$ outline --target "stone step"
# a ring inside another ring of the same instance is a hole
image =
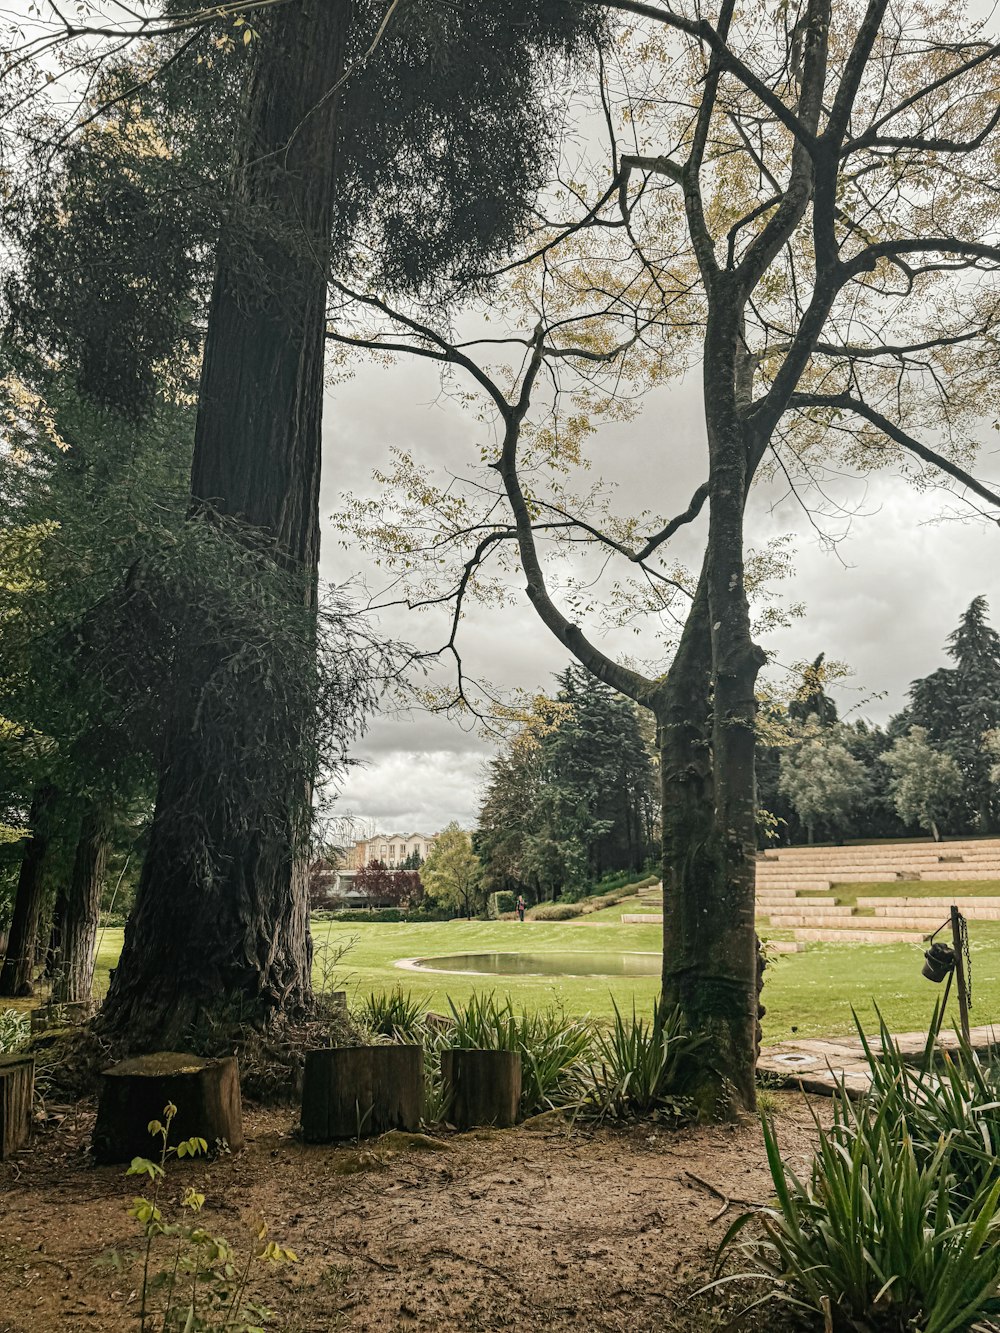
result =
[[[801,887],[806,887],[816,890],[822,890],[831,886],[831,880],[824,876],[779,876],[772,877],[762,876],[758,873],[755,879],[756,885],[761,888],[789,889],[796,890]]]
[[[900,919],[881,917],[859,917],[851,914],[851,909],[846,909],[842,914],[828,911],[771,913],[769,917],[771,926],[776,929],[785,929],[807,927],[830,929],[859,927],[868,930],[896,929],[904,925],[912,929],[934,929],[940,922],[932,917],[930,926],[924,927],[923,922],[927,918],[903,915]]]
[[[880,852],[876,849],[858,848],[835,850],[831,849],[812,853],[788,851],[776,856],[765,855],[763,859],[764,864],[807,864],[811,863],[860,864],[869,864],[886,861],[895,862],[905,862],[913,860],[927,860],[936,861],[944,858],[958,860],[973,856],[996,857],[1000,852],[990,849],[976,853],[965,850],[950,852],[943,854],[930,848],[902,848]]]
[[[663,920],[663,913],[648,912],[650,913],[643,913],[621,914],[621,922],[625,924],[662,924]]]
[[[953,904],[963,910],[967,907],[972,908],[1000,909],[1000,897],[992,896],[942,896],[914,897],[902,895],[898,897],[858,897],[857,907],[877,910],[881,907],[893,907],[912,906],[920,908],[947,908]]]
[[[876,908],[875,913],[876,917],[903,915],[907,913],[918,914],[925,918],[934,917],[946,917],[950,914],[948,907],[935,907],[932,903],[930,907],[924,906],[919,908],[915,905],[909,908],[887,906]],[[960,910],[968,920],[988,921],[1000,920],[1000,908],[971,906]]]
[[[1000,867],[994,868],[970,868],[962,870],[952,869],[939,869],[922,873],[921,879],[928,882],[941,881],[949,882],[958,881],[1000,880]]]
[[[756,864],[763,865],[781,865],[803,869],[807,866],[852,865],[963,865],[983,864],[988,865],[1000,864],[1000,848],[990,848],[986,850],[965,850],[944,854],[928,852],[899,852],[886,856],[866,852],[849,856],[835,856],[828,854],[821,856],[794,856],[790,854],[760,857]]]
[[[881,916],[870,918],[855,918],[856,922],[865,924],[867,928],[882,929],[916,929],[928,935],[949,924],[948,919],[940,915],[899,914],[890,916]]]
[[[845,929],[841,930],[809,927],[794,929],[795,940],[846,944],[855,943],[873,943],[882,944],[899,942],[920,943],[924,938],[923,932],[915,931],[881,931]]]
[[[870,868],[865,870],[839,869],[827,869],[822,872],[786,873],[775,875],[757,873],[757,882],[766,885],[778,887],[788,887],[800,884],[844,882],[893,882],[905,875],[916,878],[921,873],[913,869],[909,872],[882,868]]]

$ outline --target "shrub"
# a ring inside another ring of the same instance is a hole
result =
[[[521,1055],[522,1073],[521,1114],[526,1115],[577,1103],[582,1091],[581,1076],[591,1049],[593,1034],[589,1022],[567,1018],[557,1007],[523,1014],[516,1013],[510,1000],[498,1001],[494,994],[474,993],[462,1009],[449,1000],[454,1025],[445,1035],[446,1044],[453,1047],[516,1051]]]
[[[584,907],[580,904],[557,902],[537,905],[529,911],[533,920],[562,921],[576,918],[584,915]]]
[[[30,1037],[30,1018],[28,1014],[9,1008],[0,1011],[0,1054],[13,1053],[17,1051],[27,1043]]]
[[[898,1135],[889,1105],[864,1104],[855,1109],[842,1089],[831,1130],[819,1129],[820,1144],[808,1182],[801,1182],[783,1162],[774,1129],[765,1116],[762,1121],[768,1160],[777,1198],[777,1206],[738,1217],[721,1242],[720,1256],[736,1249],[748,1270],[729,1280],[766,1279],[770,1298],[825,1316],[826,1327],[880,1330],[893,1333],[919,1328],[924,1333],[955,1333],[1000,1307],[1000,1178],[979,1187],[970,1202],[964,1204],[953,1192],[955,1165],[952,1141],[942,1136],[930,1157],[921,1162],[909,1134]],[[745,1232],[753,1225],[757,1232],[747,1239]]]
[[[340,922],[362,923],[367,922],[400,922],[407,918],[401,909],[397,908],[369,909],[365,908],[359,908],[328,912],[315,912],[316,919]]]
[[[590,1067],[588,1100],[599,1117],[628,1118],[664,1109],[680,1114],[685,1108],[679,1096],[688,1057],[703,1045],[705,1039],[692,1037],[684,1030],[678,1008],[666,1012],[656,1000],[650,1022],[638,1016],[633,1002],[631,1019],[624,1017],[615,1003],[612,1028],[597,1032],[595,1058]]]
[[[778,1204],[763,1215],[758,1230],[747,1239],[755,1215],[739,1217],[725,1237],[719,1254],[738,1250],[751,1269],[741,1276],[768,1279],[771,1297],[819,1312],[828,1307],[835,1326],[945,1333],[970,1327],[982,1316],[1000,1312],[1000,1180],[995,1169],[1000,1139],[1000,1081],[963,1041],[955,1053],[943,1053],[936,1047],[944,1010],[936,1006],[924,1049],[916,1066],[908,1065],[879,1013],[880,1037],[876,1053],[855,1017],[871,1074],[871,1096],[859,1106],[851,1102],[843,1085],[835,1102],[832,1128],[819,1130],[819,1146],[808,1181],[802,1183],[783,1164],[773,1125],[764,1118],[764,1137]]]
[[[897,1137],[908,1134],[919,1162],[924,1163],[933,1155],[942,1136],[949,1137],[958,1193],[968,1202],[982,1185],[993,1183],[1000,1154],[1000,1075],[994,1062],[985,1066],[962,1038],[956,1051],[944,1052],[936,1045],[945,1011],[940,1004],[935,1007],[923,1052],[917,1066],[908,1065],[876,1006],[881,1030],[876,1054],[854,1015],[871,1073],[873,1103],[881,1109]]]

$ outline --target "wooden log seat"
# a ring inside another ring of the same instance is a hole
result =
[[[103,1163],[130,1161],[135,1156],[158,1157],[160,1145],[148,1132],[149,1121],[162,1120],[165,1106],[170,1102],[178,1109],[169,1133],[171,1146],[194,1136],[206,1139],[210,1149],[223,1141],[231,1151],[244,1146],[238,1066],[235,1056],[214,1059],[176,1052],[161,1052],[122,1061],[102,1072],[97,1117],[92,1143],[95,1159]]]

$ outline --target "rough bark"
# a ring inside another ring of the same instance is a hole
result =
[[[170,1128],[170,1144],[174,1146],[190,1137],[202,1137],[212,1149],[221,1141],[234,1151],[243,1146],[242,1113],[237,1058],[204,1059],[185,1053],[163,1052],[122,1062],[103,1071],[97,1117],[91,1142],[96,1160],[103,1163],[130,1161],[134,1156],[155,1157],[160,1144],[149,1135],[149,1122],[164,1119],[164,1107],[171,1102],[177,1109]]]
[[[512,1127],[517,1121],[521,1092],[522,1074],[520,1053],[501,1050],[454,1049],[441,1052],[441,1066],[447,1108],[446,1118],[459,1130],[468,1130],[479,1126]]]
[[[328,1142],[341,1139],[375,1136],[393,1129],[414,1131],[419,1128],[423,1098],[423,1052],[419,1046],[388,1045],[314,1050],[307,1052],[304,1066],[301,1117],[303,1137],[307,1142]]]
[[[743,522],[749,479],[749,450],[739,411],[740,363],[744,337],[735,287],[729,292],[730,275],[721,273],[715,280],[714,306],[706,331],[705,392],[710,460],[710,521],[705,563],[712,655],[712,749],[715,861],[718,870],[712,975],[701,978],[708,989],[704,1001],[726,1086],[719,1089],[720,1100],[736,1109],[755,1107],[754,1076],[758,1003],[755,910],[756,810],[755,761],[756,677],[767,658],[751,637],[749,606],[744,583]]]
[[[91,999],[94,973],[94,955],[100,909],[100,898],[106,871],[109,846],[109,830],[106,818],[100,809],[91,804],[84,814],[69,883],[66,890],[58,927],[57,953],[53,962],[53,1000],[58,1003],[85,1003]]]
[[[27,1056],[0,1056],[0,1161],[27,1146],[30,1138],[34,1069],[34,1058]]]
[[[703,571],[675,659],[656,701],[663,821],[664,944],[662,998],[667,1007],[679,1006],[688,1030],[710,1037],[693,1091],[705,1116],[715,1115],[730,1053],[728,1040],[719,1044],[720,1012],[728,1003],[727,923],[727,888],[715,830],[711,710],[711,643],[706,575]]]
[[[664,842],[664,1003],[679,1006],[690,1031],[710,1038],[691,1089],[702,1116],[715,1118],[755,1107],[754,1074],[758,1044],[759,977],[755,925],[755,681],[765,656],[752,640],[743,571],[743,516],[749,479],[747,447],[737,401],[740,330],[737,300],[721,289],[728,276],[718,274],[705,345],[705,396],[710,455],[710,522],[704,565],[679,649],[655,704],[660,733]]]
[[[24,997],[32,994],[34,970],[42,902],[44,893],[44,872],[51,836],[49,818],[55,799],[55,789],[46,785],[37,789],[33,797],[29,818],[31,832],[27,840],[20,869],[5,957],[0,973],[0,997]]]
[[[269,541],[282,568],[300,576],[305,605],[314,605],[319,546],[318,516],[325,312],[335,180],[336,96],[331,92],[342,71],[350,20],[350,0],[299,0],[271,11],[264,23],[235,179],[229,230],[221,243],[209,316],[197,421],[191,494],[194,512],[230,516],[251,524]],[[104,1022],[134,1050],[176,1043],[207,1011],[263,1024],[278,1011],[299,1011],[309,1003],[307,866],[300,850],[306,780],[301,773],[273,772],[272,816],[243,831],[227,797],[227,774],[214,757],[221,740],[203,735],[199,696],[180,704],[165,742],[154,821],[136,902],[105,1009]],[[260,687],[269,663],[258,661],[244,666],[231,682],[246,734],[225,737],[233,766],[239,764],[240,746],[275,719],[260,717]],[[205,680],[230,667],[224,649],[208,650],[200,673]]]

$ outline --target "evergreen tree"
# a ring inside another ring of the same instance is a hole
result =
[[[907,721],[926,730],[928,740],[952,755],[962,773],[968,825],[984,832],[995,831],[1000,813],[1000,801],[990,777],[991,758],[987,736],[1000,725],[1000,636],[987,622],[988,602],[983,595],[972,600],[955,631],[947,639],[947,652],[956,665],[938,669],[911,684]]]
[[[304,650],[325,631],[316,625],[321,421],[328,279],[349,272],[357,255],[381,289],[436,291],[457,280],[471,289],[486,258],[503,252],[523,225],[546,171],[555,103],[544,95],[552,63],[588,45],[594,29],[588,6],[553,6],[548,0],[321,6],[298,1],[261,12],[249,79],[197,80],[199,47],[183,40],[162,81],[166,124],[195,126],[195,151],[186,158],[209,188],[128,178],[108,197],[87,153],[65,175],[82,207],[56,214],[47,195],[19,238],[30,259],[8,300],[21,326],[34,329],[40,349],[61,351],[90,395],[125,413],[145,410],[152,368],[182,345],[189,326],[175,318],[174,298],[193,293],[214,256],[188,504],[191,525],[241,543],[270,604],[271,633],[248,632],[243,607],[223,607],[194,578],[187,588],[189,672],[185,688],[168,691],[170,709],[159,750],[159,784],[150,848],[103,1021],[136,1048],[182,1033],[202,1012],[240,1005],[265,1023],[280,1010],[301,1010],[310,1002],[306,844],[316,756],[315,714],[323,692]],[[129,339],[126,369],[113,356],[117,309],[135,314],[137,291],[167,312]],[[125,68],[99,94],[116,106],[133,81]],[[235,145],[234,161],[221,166],[206,144]],[[177,154],[158,149],[153,153],[168,179]],[[198,41],[211,48],[213,17]],[[155,226],[161,200],[169,226]]]

